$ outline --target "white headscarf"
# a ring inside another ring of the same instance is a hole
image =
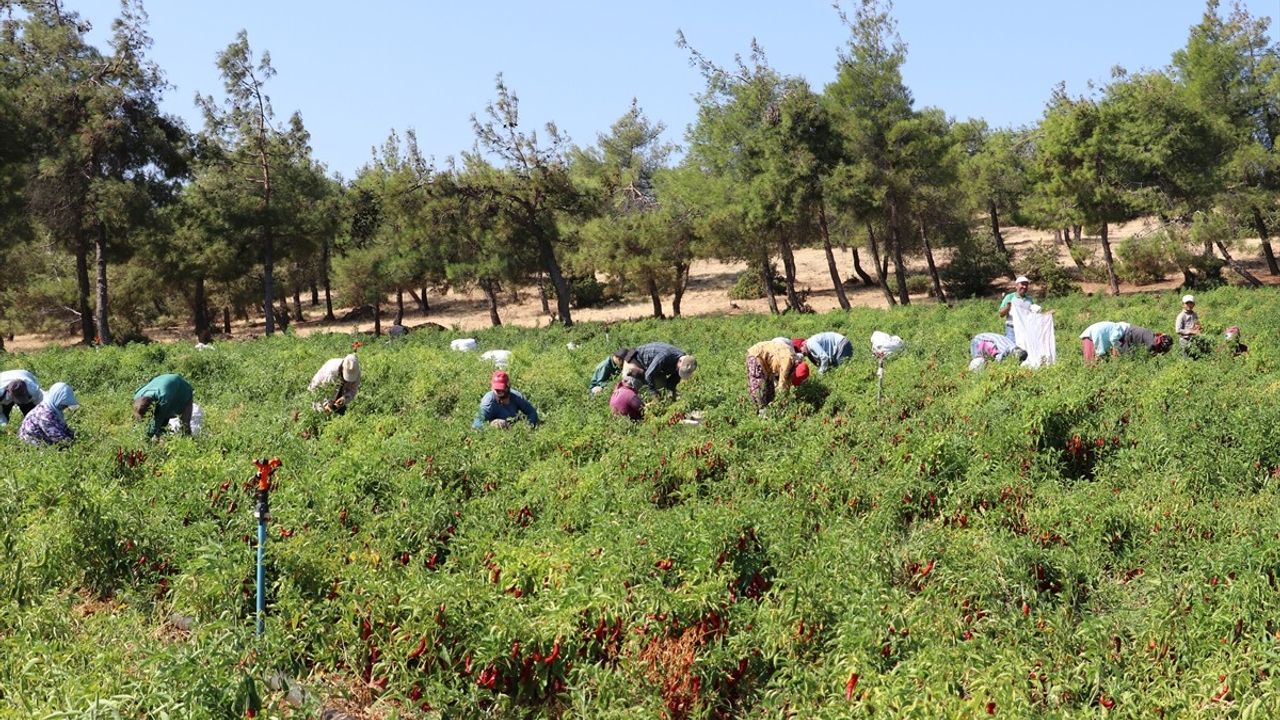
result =
[[[352,353],[343,358],[341,368],[341,374],[343,382],[354,383],[360,382],[361,371],[359,361],[356,355]]]

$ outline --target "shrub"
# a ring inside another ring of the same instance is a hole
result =
[[[1035,245],[1025,253],[1020,264],[1025,270],[1025,274],[1038,286],[1040,294],[1044,297],[1060,297],[1079,291],[1077,271],[1072,268],[1066,268],[1059,264],[1057,246],[1052,242],[1042,242]]]
[[[1008,259],[1001,254],[995,246],[994,239],[988,236],[976,236],[970,235],[957,240],[952,260],[941,272],[942,280],[951,295],[960,298],[981,296],[989,292],[991,283],[995,279],[1009,274],[1010,270]]]
[[[600,307],[618,299],[618,293],[611,290],[610,286],[600,281],[592,274],[577,276],[570,276],[566,278],[569,289],[571,306],[576,309]],[[548,286],[550,299],[556,299],[556,295],[554,286]]]
[[[1161,232],[1147,238],[1129,237],[1120,243],[1116,250],[1117,259],[1116,270],[1118,277],[1123,281],[1139,285],[1149,284],[1164,280],[1167,274],[1178,268],[1171,258],[1168,238],[1165,233]]]
[[[766,294],[758,272],[753,270],[740,273],[734,285],[729,292],[730,299],[737,300],[749,300],[763,298]],[[785,293],[786,289],[785,281],[772,266],[770,271],[774,293],[778,294]]]

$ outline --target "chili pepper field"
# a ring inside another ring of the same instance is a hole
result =
[[[34,371],[43,384],[70,382],[83,406],[67,415],[79,441],[64,450],[26,448],[16,438],[17,414],[0,439],[0,717],[166,718],[313,717],[328,706],[354,717],[775,718],[921,717],[1276,717],[1280,704],[1280,300],[1274,292],[1225,288],[1196,294],[1210,345],[1228,324],[1241,326],[1248,355],[1132,357],[1084,367],[1076,336],[1094,320],[1124,320],[1169,332],[1180,306],[1176,294],[1049,300],[1057,321],[1059,364],[1034,371],[998,363],[967,371],[969,337],[1002,328],[992,301],[787,317],[748,316],[480,332],[479,350],[510,349],[512,384],[540,410],[542,427],[473,431],[469,427],[493,367],[476,354],[449,351],[455,333],[420,331],[394,342],[362,337],[363,386],[346,416],[328,418],[313,412],[306,382],[325,359],[349,353],[352,335],[223,342],[203,352],[185,344],[54,350],[1,360]],[[608,415],[607,399],[586,393],[592,367],[619,346],[666,340],[698,356],[699,368],[674,400],[657,400],[638,426]],[[757,340],[831,330],[849,335],[856,352],[848,364],[810,380],[758,418],[747,394],[743,352]],[[163,371],[187,376],[205,413],[203,434],[149,442],[130,416],[132,391]],[[267,545],[265,635],[255,637],[253,458],[278,456]],[[902,335],[907,347],[885,365],[884,402],[876,405],[872,330]]]

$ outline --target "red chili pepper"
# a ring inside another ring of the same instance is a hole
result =
[[[421,656],[425,652],[426,646],[426,636],[422,636],[417,645],[408,655],[408,659],[415,659]]]
[[[558,637],[554,642],[551,652],[546,657],[544,661],[547,666],[553,664],[560,654],[561,648],[561,643]]]
[[[856,672],[852,672],[848,680],[846,686],[846,700],[851,701],[856,687],[859,680],[859,674]]]

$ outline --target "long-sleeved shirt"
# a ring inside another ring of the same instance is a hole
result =
[[[19,439],[33,445],[47,445],[74,441],[74,434],[67,424],[64,417],[52,406],[46,403],[41,403],[25,415],[19,429]]]
[[[483,396],[480,402],[478,413],[473,422],[473,428],[479,429],[484,427],[490,422],[497,419],[510,420],[522,413],[526,416],[531,426],[536,426],[539,422],[538,413],[531,403],[520,393],[514,390],[509,390],[509,402],[505,403],[499,402],[495,392],[491,390]]]
[[[1199,323],[1198,315],[1193,311],[1182,310],[1177,317],[1175,323],[1175,332],[1185,340],[1186,339],[1197,334],[1197,327]]]
[[[1005,336],[994,333],[980,333],[971,340],[971,357],[999,361],[1015,349],[1016,345]]]
[[[325,362],[313,377],[308,386],[309,391],[314,391],[321,387],[339,385],[336,395],[328,400],[333,400],[339,397],[343,398],[343,409],[349,407],[355,399],[361,384],[361,374],[358,361],[355,355],[349,355],[343,358],[334,358]],[[316,403],[315,406],[318,410],[323,408],[324,403]]]
[[[25,387],[30,398],[29,402],[32,407],[43,400],[43,394],[34,375],[27,370],[16,369],[0,372],[0,402],[4,407],[4,412],[0,412],[0,427],[8,424],[9,409],[18,402],[8,394],[7,388],[14,382],[21,381]],[[24,408],[30,406],[24,404]]]
[[[157,437],[164,432],[171,418],[178,417],[192,405],[194,394],[192,386],[182,377],[176,374],[167,374],[158,376],[136,391],[133,397],[135,401],[144,397],[153,398],[153,413],[147,427],[148,436]]]
[[[635,421],[643,419],[643,404],[635,390],[620,382],[613,392],[610,399],[610,406],[613,414],[627,417]]]
[[[765,372],[772,376],[776,380],[784,380],[790,377],[796,363],[796,354],[790,345],[785,346],[772,340],[756,343],[747,350],[747,357],[755,357],[761,364]]]
[[[650,390],[655,392],[663,388],[670,389],[674,395],[680,379],[678,372],[678,360],[686,354],[683,350],[666,343],[654,342],[641,345],[636,348],[632,361],[643,369],[643,379]]]
[[[617,356],[611,354],[605,358],[594,368],[589,387],[593,389],[598,387],[603,388],[610,380],[618,375],[621,371],[621,362],[616,362]]]
[[[839,333],[829,331],[819,333],[809,338],[805,342],[807,352],[818,364],[818,372],[823,373],[829,368],[837,366],[852,355],[852,347],[847,338]]]
[[[1080,339],[1090,339],[1093,343],[1095,352],[1099,354],[1105,354],[1113,348],[1119,349],[1123,344],[1124,333],[1130,328],[1129,323],[1122,322],[1102,321],[1089,326],[1079,335]]]

